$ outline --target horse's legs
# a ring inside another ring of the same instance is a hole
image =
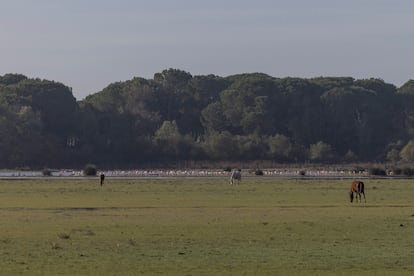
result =
[[[366,204],[366,199],[364,191],[361,192],[364,197],[364,201]]]

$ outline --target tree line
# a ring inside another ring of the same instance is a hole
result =
[[[0,168],[82,167],[86,162],[112,168],[170,164],[191,160],[210,161],[236,161],[269,160],[279,163],[313,162],[318,163],[383,162],[414,161],[414,80],[409,80],[399,88],[380,79],[355,79],[350,77],[278,78],[261,73],[240,74],[224,77],[213,75],[194,75],[178,69],[168,69],[154,75],[153,80],[137,77],[127,81],[112,83],[98,93],[92,94],[80,101],[76,100],[70,88],[59,82],[39,79],[32,79],[20,74],[7,74],[0,77]]]

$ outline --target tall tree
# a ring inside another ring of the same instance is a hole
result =
[[[320,100],[320,97],[323,91],[319,86],[308,80],[296,78],[285,78],[278,81],[280,88],[284,92],[285,101],[283,107],[284,114],[283,118],[288,121],[286,123],[288,131],[287,135],[292,138],[294,143],[306,145],[317,142],[323,135],[326,129],[325,120],[321,120],[323,112],[323,107]],[[284,132],[280,132],[281,134],[285,134]]]

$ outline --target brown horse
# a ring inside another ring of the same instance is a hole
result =
[[[353,181],[351,185],[351,188],[349,194],[350,198],[350,202],[352,203],[354,198],[354,192],[356,197],[356,202],[358,202],[358,198],[359,198],[359,202],[361,202],[361,195],[365,196],[364,197],[364,201],[366,204],[366,200],[364,190],[364,183],[361,181]]]

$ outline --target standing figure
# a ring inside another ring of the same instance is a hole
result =
[[[104,173],[101,173],[100,176],[100,186],[102,187],[104,183],[105,177]]]

